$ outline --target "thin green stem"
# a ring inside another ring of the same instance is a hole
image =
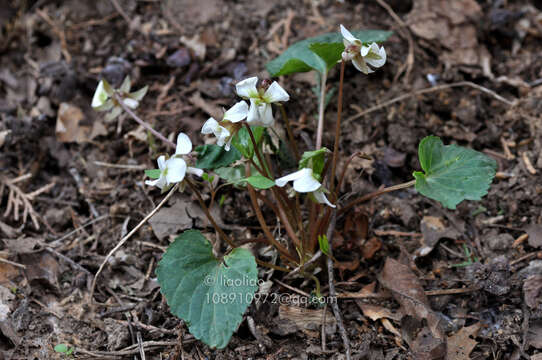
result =
[[[209,221],[222,238],[225,241],[233,248],[237,247],[231,238],[226,234],[224,232],[218,225],[211,214],[202,197],[198,189],[189,179],[185,177],[185,180],[196,196],[200,205]]]
[[[176,144],[168,139],[162,134],[154,129],[147,123],[136,115],[129,107],[125,105],[121,96],[116,93],[113,96],[120,106],[137,122],[143,127],[149,131],[155,136],[171,147],[176,149]]]
[[[344,77],[345,61],[341,60],[340,77],[338,98],[337,111],[337,119],[335,133],[335,139],[333,152],[332,159],[331,172],[330,185],[330,189],[336,201],[338,197],[336,193],[334,193],[335,185],[335,177],[338,155],[339,149],[339,145],[341,129],[342,102],[343,98],[343,89]]]
[[[254,151],[262,168],[265,172],[261,175],[271,178],[270,174],[269,173],[265,162],[260,152],[260,150],[253,133],[248,123],[243,123],[246,127],[250,137],[253,144]]]
[[[415,185],[416,181],[417,180],[413,180],[408,182],[381,189],[371,193],[365,195],[357,199],[352,201],[345,206],[338,210],[339,216],[354,206],[386,193],[392,192],[398,190],[410,187]]]
[[[296,161],[300,161],[300,154],[298,149],[297,144],[295,141],[292,129],[287,115],[283,105],[281,103],[279,106],[283,119],[285,123],[289,141],[294,152],[295,158],[296,156]]]
[[[316,149],[320,149],[322,146],[322,142],[324,123],[325,100],[326,94],[327,72],[326,72],[322,74],[321,73],[320,94],[319,106],[318,123],[317,130],[316,145]]]

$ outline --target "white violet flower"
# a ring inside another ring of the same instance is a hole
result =
[[[92,100],[91,106],[97,111],[107,111],[111,110],[111,112],[106,115],[106,120],[111,121],[121,114],[123,109],[114,96],[115,92],[121,97],[124,104],[131,109],[136,109],[139,105],[140,102],[147,92],[148,86],[146,86],[139,90],[130,93],[131,84],[129,75],[124,80],[119,89],[114,89],[106,80],[102,79],[98,85]]]
[[[240,101],[233,106],[228,110],[224,112],[223,119],[219,122],[211,117],[204,123],[201,132],[203,134],[213,134],[217,139],[217,146],[224,146],[225,150],[229,152],[232,138],[242,125],[238,123],[248,116],[248,104],[244,101]]]
[[[355,67],[364,74],[369,74],[375,71],[370,67],[378,68],[384,65],[386,61],[386,52],[383,46],[379,47],[375,42],[365,46],[360,40],[356,38],[341,24],[340,28],[343,38],[345,49],[342,55],[343,60],[347,61],[351,60]]]
[[[250,125],[256,125],[268,127],[273,125],[274,121],[271,104],[277,102],[289,101],[289,94],[275,81],[268,87],[263,86],[258,89],[256,85],[258,81],[258,77],[251,77],[236,84],[236,91],[239,96],[250,101],[250,108],[248,112],[247,121]]]
[[[182,155],[188,155],[192,150],[192,145],[191,141],[187,135],[183,133],[179,133],[177,140],[177,144],[175,154],[174,156],[166,160],[166,156],[162,155],[157,159],[158,166],[160,171],[160,177],[154,180],[146,180],[145,184],[152,186],[156,186],[161,189],[166,188],[172,184],[180,182],[184,180],[186,173],[194,174],[198,176],[202,176],[204,170],[187,166],[186,162],[182,157]]]
[[[320,182],[314,177],[312,168],[304,168],[300,170],[275,180],[275,184],[280,187],[284,187],[288,181],[293,181],[293,187],[296,192],[303,193],[312,193],[313,197],[318,203],[322,203],[334,208],[336,205],[331,204],[327,198],[325,194],[325,190],[322,186]]]

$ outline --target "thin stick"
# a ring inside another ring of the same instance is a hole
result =
[[[0,258],[0,262],[8,264],[22,269],[26,269],[26,265],[25,265],[8,260],[1,257]]]
[[[322,145],[323,130],[324,124],[325,99],[326,93],[327,71],[326,73],[322,74],[321,75],[320,93],[319,112],[317,130],[316,149],[320,149]]]
[[[489,89],[471,82],[467,81],[463,81],[450,84],[439,85],[429,88],[423,89],[410,93],[402,95],[372,107],[348,118],[344,122],[348,123],[363,116],[375,111],[411,97],[427,93],[448,89],[450,88],[467,86],[478,90],[489,95],[499,101],[504,103],[509,106],[514,106],[516,103],[516,101],[511,101],[499,95],[495,92]]]
[[[336,299],[337,295],[334,283],[334,279],[333,262],[332,258],[333,254],[332,246],[337,214],[337,210],[333,209],[329,226],[327,232],[327,236],[329,244],[329,250],[327,260],[328,275],[329,291],[329,296]],[[349,360],[351,359],[350,348],[350,344],[347,333],[345,329],[339,307],[337,301],[332,301],[331,306],[336,319],[338,325],[345,350],[346,354],[346,359]]]
[[[144,165],[138,165],[120,164],[116,164],[99,161],[94,161],[94,164],[100,166],[111,168],[125,169],[130,170],[143,170],[147,167]]]
[[[225,241],[233,248],[237,247],[236,246],[232,239],[226,234],[224,232],[214,219],[204,201],[199,191],[193,183],[188,179],[184,179],[188,184],[196,196],[200,205],[209,221],[222,238]]]
[[[98,270],[93,279],[91,287],[90,298],[92,302],[93,295],[95,288],[97,279],[100,274],[108,261],[115,252],[123,246],[125,242],[129,239],[162,207],[175,192],[180,184],[178,182],[157,206],[134,228],[110,251],[100,266]]]
[[[416,181],[417,180],[413,180],[408,182],[384,188],[368,194],[357,199],[352,201],[344,207],[339,210],[339,216],[345,212],[354,206],[386,193],[398,190],[409,187],[415,185]]]
[[[285,280],[292,277],[298,273],[304,271],[305,268],[311,264],[315,262],[321,257],[323,253],[322,253],[320,249],[311,259],[303,264],[304,265],[299,266],[293,270],[283,277],[283,280]]]
[[[130,27],[131,21],[130,19],[124,10],[122,8],[117,1],[118,0],[110,0],[113,5],[118,13],[120,14]]]
[[[257,157],[261,167],[264,172],[262,175],[271,178],[269,173],[268,172],[266,164],[263,159],[263,158],[260,153],[259,148],[249,124],[245,122],[244,124],[247,129],[248,132],[252,142],[253,143],[254,151]]]
[[[296,158],[296,162],[300,160],[300,154],[296,143],[294,137],[290,122],[286,113],[283,105],[281,104],[280,103],[279,107],[284,121],[286,126],[287,134],[288,135],[291,146],[294,151],[294,154]]]
[[[149,131],[155,136],[171,147],[176,149],[176,144],[168,139],[163,135],[157,131],[153,129],[150,125],[137,116],[129,107],[124,104],[123,100],[120,95],[115,93],[114,97],[121,107],[137,122],[143,127]]]
[[[247,186],[253,209],[259,222],[263,232],[268,239],[271,244],[284,256],[295,264],[297,263],[296,259],[290,255],[289,251],[280,244],[274,237],[270,231],[266,223],[259,206],[257,202],[257,199],[254,188],[248,183]]]
[[[335,133],[335,137],[331,169],[330,185],[330,189],[336,201],[338,197],[336,193],[334,193],[335,187],[334,188],[335,181],[335,177],[339,148],[339,144],[341,128],[342,103],[343,97],[343,85],[344,79],[345,61],[341,59],[340,76],[339,89],[337,111],[337,119]]]

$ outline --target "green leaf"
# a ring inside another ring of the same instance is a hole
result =
[[[329,255],[329,244],[327,236],[325,234],[323,235],[319,235],[318,237],[319,247],[323,254],[328,255]]]
[[[266,68],[270,75],[274,77],[299,72],[305,72],[315,70],[323,74],[329,70],[341,57],[344,48],[342,35],[338,32],[336,33],[330,33],[303,40],[292,45],[281,55],[266,64]],[[379,42],[385,41],[393,32],[378,30],[363,30],[361,31],[352,31],[352,34],[364,43]]]
[[[165,297],[172,313],[185,321],[191,333],[212,348],[224,348],[230,340],[233,333],[242,321],[243,315],[253,298],[254,294],[258,287],[257,268],[254,256],[248,250],[241,248],[236,248],[221,259],[217,259],[213,254],[211,243],[198,231],[188,230],[179,236],[168,248],[158,265],[156,272],[162,293]]]
[[[64,353],[64,354],[68,353],[69,349],[68,345],[64,344],[58,344],[54,346],[54,351],[58,353]]]
[[[325,154],[331,151],[324,147],[314,151],[307,151],[303,153],[300,161],[299,162],[299,169],[306,168],[313,168],[313,174],[320,176],[324,168],[325,164]]]
[[[198,152],[198,158],[195,164],[197,168],[204,169],[214,169],[227,166],[241,158],[241,154],[237,150],[232,148],[229,152],[225,150],[221,147],[216,145],[203,145],[195,148],[195,151]]]
[[[215,169],[214,172],[222,179],[237,186],[244,186],[245,168],[243,165],[232,167],[224,167]]]
[[[420,193],[441,203],[451,209],[455,209],[457,204],[464,200],[480,200],[482,196],[486,195],[496,172],[496,161],[481,153],[474,150],[454,145],[444,146],[439,137],[433,136],[428,136],[419,143],[419,159],[422,169],[426,172],[414,172],[413,174],[416,179],[416,190]]]
[[[149,170],[144,170],[146,176],[147,176],[152,179],[157,179],[160,177],[161,171],[160,169],[147,169]]]
[[[342,42],[322,43],[313,43],[309,45],[309,49],[323,60],[326,65],[326,72],[334,66],[342,57],[342,53],[345,48]]]
[[[267,189],[272,187],[275,186],[275,182],[272,180],[259,174],[258,175],[254,175],[244,179],[245,180],[251,185],[255,188],[260,189]]]
[[[251,140],[250,135],[246,127],[242,127],[232,139],[232,145],[246,158],[251,160],[254,155],[254,149],[253,144]],[[257,126],[251,128],[253,134],[256,142],[259,144],[261,139],[264,132],[264,128]]]

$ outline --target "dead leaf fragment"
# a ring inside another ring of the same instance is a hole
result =
[[[525,303],[531,308],[534,309],[538,308],[539,305],[542,300],[542,275],[538,274],[534,274],[529,276],[524,282],[523,286],[524,298]]]
[[[60,272],[60,267],[56,259],[48,251],[43,251],[38,253],[26,254],[20,255],[21,261],[22,264],[26,265],[25,273],[29,282],[41,282],[50,287],[55,289],[59,289],[58,279]]]
[[[444,238],[457,239],[461,234],[454,228],[450,227],[446,227],[440,218],[435,217],[431,216],[425,216],[422,220],[420,224],[421,230],[423,236],[420,241],[422,245],[415,253],[419,256],[425,256],[429,254],[437,244],[440,239]]]
[[[400,304],[402,308],[402,312],[419,320],[426,319],[430,330],[434,337],[440,339],[444,339],[444,335],[440,325],[440,319],[429,306],[429,302],[425,294],[424,290],[416,276],[409,267],[389,257],[385,264],[379,279],[383,286],[389,289],[392,293],[394,297]]]
[[[533,247],[538,248],[542,247],[542,225],[540,224],[529,224],[525,229],[525,230],[529,237],[528,238],[528,244]]]
[[[279,319],[283,320],[287,320],[295,324],[298,329],[305,332],[319,330],[322,326],[324,314],[324,309],[309,309],[296,306],[282,305],[279,308]],[[325,329],[328,334],[334,333],[336,328],[336,321],[334,315],[328,310],[326,310],[325,321]],[[294,298],[289,296],[289,300]]]
[[[55,132],[57,137],[57,140],[61,142],[76,142],[80,143],[88,140],[90,133],[90,127],[86,126],[79,126],[84,117],[83,113],[79,107],[66,103],[61,103],[58,112]]]
[[[474,348],[477,344],[477,342],[474,338],[481,326],[480,322],[463,328],[453,335],[448,337],[447,348],[447,360],[470,360],[470,354]]]

